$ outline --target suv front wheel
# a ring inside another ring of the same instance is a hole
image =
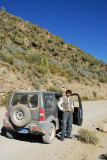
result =
[[[49,144],[53,142],[51,141],[53,141],[55,137],[56,131],[55,125],[52,123],[50,123],[49,126],[49,128],[47,132],[42,138],[43,138],[43,142]]]

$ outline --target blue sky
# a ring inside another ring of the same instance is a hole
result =
[[[41,26],[40,27],[48,29],[52,34],[58,35],[62,38],[64,38],[65,42],[70,43],[74,44],[72,45],[77,45],[77,47],[83,49],[83,51],[91,54],[100,60],[102,60],[107,63],[107,0],[38,0],[40,1],[32,0],[17,0],[19,1],[11,0],[0,0],[0,7],[4,6],[5,7],[7,12],[22,18],[22,19],[27,20],[34,24],[38,24]]]

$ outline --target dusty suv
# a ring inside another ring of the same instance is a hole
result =
[[[26,133],[35,134],[41,134],[43,139],[44,143],[51,143],[54,139],[56,134],[57,133],[55,132],[61,128],[62,112],[58,110],[58,108],[57,103],[62,95],[58,93],[54,92],[34,91],[14,91],[10,97],[9,101],[8,106],[6,109],[6,112],[5,117],[3,121],[3,127],[8,138],[15,138],[18,132],[19,133],[28,134]],[[78,100],[78,107],[77,105],[74,109],[74,124],[78,125],[82,125],[83,116],[81,100],[78,94],[72,94],[72,96],[76,96]]]

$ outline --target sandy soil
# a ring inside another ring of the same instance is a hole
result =
[[[35,80],[33,79],[35,85],[33,87],[30,78],[26,77],[26,75],[18,71],[11,65],[0,61],[0,100],[6,96],[8,92],[9,92],[12,90],[21,90],[25,89],[30,90],[34,89],[41,90],[47,90],[47,88],[55,86],[59,87],[59,88],[65,92],[70,87],[72,88],[70,88],[73,92],[74,93],[78,93],[82,96],[80,97],[87,97],[90,99],[107,99],[107,83],[101,83],[95,80],[90,81],[86,79],[83,81],[79,82],[72,80],[71,81],[66,79],[66,78],[59,76],[50,74],[47,76],[42,77],[41,79],[37,79],[37,77]],[[95,94],[96,96],[93,95]]]
[[[40,86],[41,91],[42,90],[45,90],[51,86],[56,86],[63,90],[65,92],[70,86],[71,88],[69,89],[71,89],[73,93],[79,93],[79,95],[81,95],[83,97],[88,97],[89,99],[93,99],[97,98],[102,99],[102,98],[107,99],[107,85],[106,83],[102,83],[95,80],[90,81],[86,79],[86,80],[79,82],[78,82],[74,80],[72,80],[70,81],[63,77],[57,76],[50,74],[50,78],[46,80],[48,81],[47,82],[44,86],[44,84]],[[96,96],[95,98],[93,92],[97,93],[96,94]]]
[[[87,128],[91,130],[95,131],[100,140],[101,140],[99,144],[96,146],[89,144],[85,144],[77,140],[75,137],[78,133],[79,126],[73,126],[73,130],[72,133],[73,139],[71,140],[67,139],[66,138],[64,142],[62,142],[56,137],[53,143],[51,144],[44,144],[39,136],[24,135],[20,135],[17,139],[9,139],[0,135],[0,160],[15,160],[30,160],[28,159],[33,160],[35,159],[40,160],[55,160],[53,159],[60,160],[99,160],[99,155],[107,153],[107,133],[104,133],[97,130],[96,129],[99,125],[104,119],[107,119],[107,100],[103,101],[83,102],[84,117],[83,128]],[[5,108],[0,108],[0,128],[2,127],[2,123],[5,112]]]

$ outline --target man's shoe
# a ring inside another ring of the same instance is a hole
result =
[[[60,138],[61,141],[63,141],[65,140]]]
[[[66,138],[71,139],[73,139],[71,136],[69,137],[66,136]]]

